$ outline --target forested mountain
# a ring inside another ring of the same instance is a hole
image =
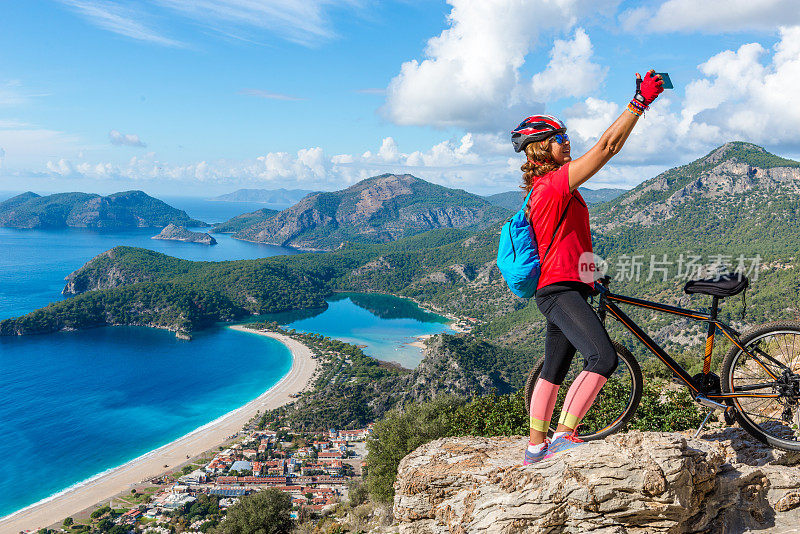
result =
[[[239,202],[249,202],[262,203],[280,206],[291,206],[313,191],[309,190],[278,188],[280,189],[242,189],[210,199],[214,201]]]
[[[2,333],[30,333],[101,324],[119,324],[141,321],[141,310],[150,310],[148,324],[179,330],[202,328],[207,321],[232,319],[249,314],[324,306],[324,298],[335,290],[378,292],[411,297],[427,305],[478,320],[477,335],[491,342],[537,352],[542,346],[544,322],[534,303],[513,297],[496,269],[495,260],[500,221],[482,230],[440,229],[382,244],[350,243],[334,252],[215,263],[180,260],[148,251],[120,247],[98,257],[70,276],[65,293],[85,293],[20,318],[2,322]],[[607,260],[614,292],[700,309],[709,306],[709,298],[699,295],[690,297],[681,290],[687,279],[708,276],[715,261],[731,271],[740,264],[751,280],[744,320],[744,302],[740,296],[724,301],[720,316],[738,327],[777,319],[798,317],[800,284],[795,262],[800,255],[800,226],[796,201],[788,199],[800,180],[797,163],[772,156],[757,147],[735,143],[724,146],[697,162],[668,171],[613,201],[591,208],[592,228],[605,228],[593,235],[595,252]],[[659,340],[679,351],[688,351],[702,339],[703,325],[630,309],[626,310]],[[647,225],[634,219],[635,214],[665,203],[681,190],[686,200],[674,203],[670,217],[662,216]],[[746,192],[721,195],[707,184],[724,177],[734,190],[751,183]],[[665,177],[676,176],[671,185],[673,193],[656,183]],[[623,331],[609,322],[613,337],[624,337]],[[648,204],[640,201],[645,190],[654,197]]]
[[[386,174],[363,180],[343,191],[311,193],[297,204],[269,218],[237,232],[234,238],[311,250],[333,250],[347,242],[370,243],[387,242],[439,228],[482,228],[507,216],[507,210],[493,205],[481,197],[463,191],[436,185],[410,175]]]
[[[190,218],[186,213],[140,191],[125,191],[106,196],[76,192],[41,196],[31,192],[23,193],[0,203],[0,226],[16,228],[53,228],[76,227],[114,229],[125,229],[141,227],[164,227],[171,223],[181,226],[206,226],[203,222]]]
[[[520,210],[525,196],[522,190],[517,190],[485,196],[486,200],[495,205],[515,211]],[[580,192],[587,204],[595,204],[609,201],[625,193],[628,190],[615,188],[610,188],[592,189],[584,187],[579,187]]]
[[[279,211],[267,208],[263,208],[258,210],[239,215],[227,221],[214,225],[212,233],[235,233],[263,222],[279,213]]]

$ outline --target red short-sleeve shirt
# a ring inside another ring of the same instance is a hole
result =
[[[537,289],[556,282],[571,281],[583,282],[593,288],[592,280],[586,276],[587,265],[580,266],[582,260],[585,264],[592,254],[581,255],[593,251],[589,223],[589,214],[587,206],[578,190],[570,193],[568,163],[553,171],[535,179],[528,206],[528,211],[538,244],[540,258],[544,259]],[[554,231],[571,196],[572,198],[565,218],[546,257],[545,253],[550,245]],[[583,281],[579,274],[584,271]]]

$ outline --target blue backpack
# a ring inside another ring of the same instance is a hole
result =
[[[540,261],[538,246],[532,226],[525,215],[525,210],[532,191],[526,197],[522,208],[503,225],[500,235],[497,258],[497,265],[510,290],[516,295],[523,298],[529,298],[534,296],[538,283],[541,269],[541,265],[549,252],[558,231],[565,218],[571,197],[555,229],[553,236],[544,256]]]

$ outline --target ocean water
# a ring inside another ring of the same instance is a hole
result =
[[[175,241],[153,240],[152,236],[158,233],[158,229],[136,229],[123,232],[103,232],[86,229],[40,230],[25,230],[0,228],[0,319],[18,316],[63,298],[60,293],[65,284],[64,278],[95,256],[116,246],[124,245],[150,249],[172,256],[195,261],[218,261],[240,259],[251,259],[297,253],[294,249],[252,243],[234,239],[225,234],[215,234],[218,244],[212,246]]]
[[[180,341],[170,332],[142,327],[116,327],[38,336],[0,337],[0,417],[3,437],[0,447],[5,466],[0,473],[0,518],[106,470],[112,468],[173,440],[250,401],[279,380],[291,368],[291,355],[284,345],[269,338],[217,328],[197,333],[191,342]]]
[[[169,442],[250,401],[279,380],[291,366],[291,355],[283,345],[268,338],[236,332],[221,326],[196,333],[190,342],[177,340],[171,332],[138,327],[119,327],[0,339],[0,455],[5,461],[0,474],[0,518]],[[220,245],[211,247],[188,243],[151,240],[153,229],[111,233],[75,229],[53,231],[0,229],[0,319],[21,315],[60,299],[65,276],[96,255],[117,245],[140,246],[190,260],[214,261],[255,258],[295,252],[289,249],[258,245],[219,236]],[[380,295],[340,294],[331,299],[328,309],[281,317],[281,322],[299,330],[312,331],[366,346],[365,351],[375,357],[413,367],[420,358],[419,350],[406,344],[416,336],[447,330],[444,318],[422,311],[409,301]],[[212,221],[215,213],[223,220],[252,208],[187,198],[184,204],[170,200],[197,219]]]
[[[339,293],[328,299],[328,308],[324,310],[308,310],[265,315],[252,319],[276,321],[288,328],[293,328],[298,331],[320,333],[350,343],[363,346],[365,354],[381,360],[394,362],[412,370],[419,364],[423,356],[420,348],[409,345],[421,336],[454,331],[447,325],[448,319],[420,308],[412,301],[387,295],[360,293]]]

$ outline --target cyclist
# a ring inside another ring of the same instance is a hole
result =
[[[525,453],[523,465],[534,463],[584,443],[573,434],[617,364],[616,352],[605,329],[586,298],[594,291],[593,280],[584,274],[592,257],[592,248],[588,208],[577,188],[596,173],[621,149],[641,115],[663,90],[661,77],[650,69],[644,79],[636,73],[636,93],[628,106],[587,153],[572,161],[570,141],[563,122],[550,115],[536,115],[525,119],[512,133],[512,143],[516,152],[524,152],[528,160],[522,165],[524,190],[532,191],[526,210],[537,240],[539,255],[543,260],[535,298],[537,306],[547,320],[544,363],[531,398],[530,415],[530,441]],[[577,349],[582,354],[586,365],[568,390],[553,440],[548,442],[547,433],[559,389]]]

